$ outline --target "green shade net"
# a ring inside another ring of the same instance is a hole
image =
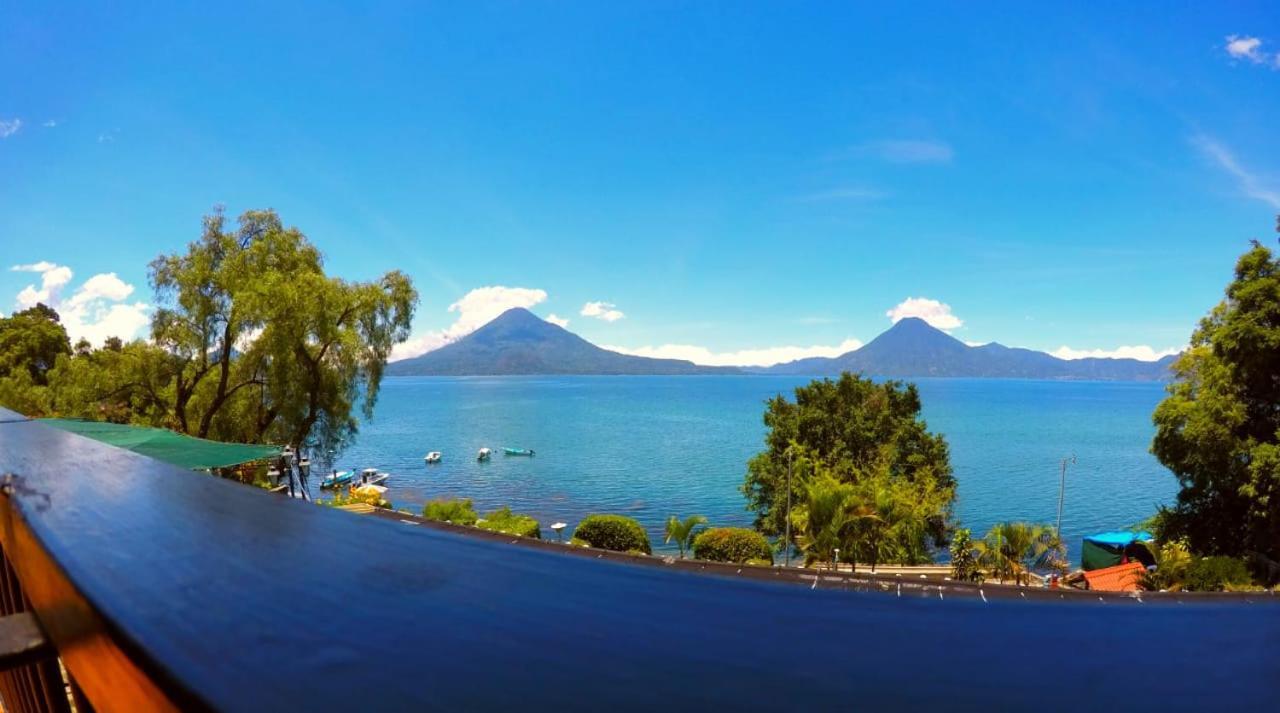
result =
[[[247,462],[276,457],[282,452],[280,446],[224,443],[187,436],[164,429],[73,419],[39,419],[40,423],[131,451],[187,469],[200,470],[232,466]]]

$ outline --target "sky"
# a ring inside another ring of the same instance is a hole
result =
[[[905,316],[920,316],[966,342],[1030,347],[1065,356],[1116,355],[1152,359],[1185,346],[1196,323],[1221,297],[1236,257],[1256,238],[1274,246],[1280,191],[1280,18],[1273,3],[1143,3],[1130,7],[1046,8],[1020,3],[915,3],[899,9],[852,3],[571,2],[363,3],[322,9],[301,3],[104,4],[0,1],[0,304],[3,312],[44,300],[60,310],[73,338],[145,337],[153,301],[146,265],[199,237],[201,217],[220,204],[231,214],[271,207],[324,251],[328,272],[355,281],[400,268],[412,277],[420,294],[412,339],[395,353],[408,356],[461,337],[511,306],[521,306],[611,349],[716,364],[763,364],[854,349]]]

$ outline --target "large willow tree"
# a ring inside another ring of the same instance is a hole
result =
[[[248,211],[231,226],[220,209],[205,218],[201,236],[180,253],[162,255],[150,264],[150,277],[157,297],[150,341],[78,353],[61,359],[49,376],[52,412],[168,427],[195,436],[229,441],[289,443],[327,451],[341,448],[356,433],[358,411],[370,416],[377,398],[384,367],[393,346],[407,338],[417,296],[409,277],[395,270],[369,282],[351,282],[325,274],[322,255],[296,227],[285,227],[274,211]]]
[[[1238,260],[1224,300],[1201,321],[1188,349],[1174,365],[1175,380],[1153,416],[1157,431],[1151,450],[1177,477],[1181,487],[1175,506],[1161,518],[1166,539],[1186,538],[1194,552],[1211,555],[1262,555],[1274,563],[1280,560],[1280,262],[1267,247],[1257,243]]]

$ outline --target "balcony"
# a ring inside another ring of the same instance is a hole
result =
[[[0,411],[0,543],[3,547],[3,613],[32,624],[24,647],[8,639],[0,690],[8,711],[277,710],[517,710],[532,711],[699,709],[782,710],[967,708],[1074,709],[1082,704],[1143,709],[1266,709],[1280,692],[1280,600],[1267,593],[1226,597],[1107,595],[964,585],[924,585],[883,577],[828,575],[645,560],[492,536],[480,537],[394,515],[358,517],[183,470]]]

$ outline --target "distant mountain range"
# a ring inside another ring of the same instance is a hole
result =
[[[1064,360],[1042,352],[1005,346],[995,343],[972,347],[917,318],[904,318],[862,348],[832,358],[814,357],[768,367],[708,367],[683,360],[647,358],[622,354],[600,348],[558,326],[545,321],[523,308],[510,309],[469,335],[421,356],[389,363],[387,375],[527,375],[550,374],[611,375],[679,375],[757,373],[823,376],[848,371],[889,378],[934,377],[964,377],[1144,381],[1168,380],[1173,356],[1153,362],[1096,358]]]
[[[545,321],[523,308],[512,308],[463,338],[420,356],[390,363],[387,368],[387,375],[529,375],[552,374],[605,375],[684,375],[742,373],[738,368],[701,366],[685,360],[644,358],[605,350],[558,326]]]
[[[1161,381],[1170,378],[1170,366],[1176,357],[1170,356],[1151,362],[1129,359],[1093,358],[1066,360],[1041,352],[991,343],[978,346],[970,346],[917,318],[904,318],[869,343],[858,349],[833,358],[814,357],[777,365],[761,370],[766,373],[808,375],[832,375],[847,371],[892,378],[919,377],[969,377],[1141,381]]]

